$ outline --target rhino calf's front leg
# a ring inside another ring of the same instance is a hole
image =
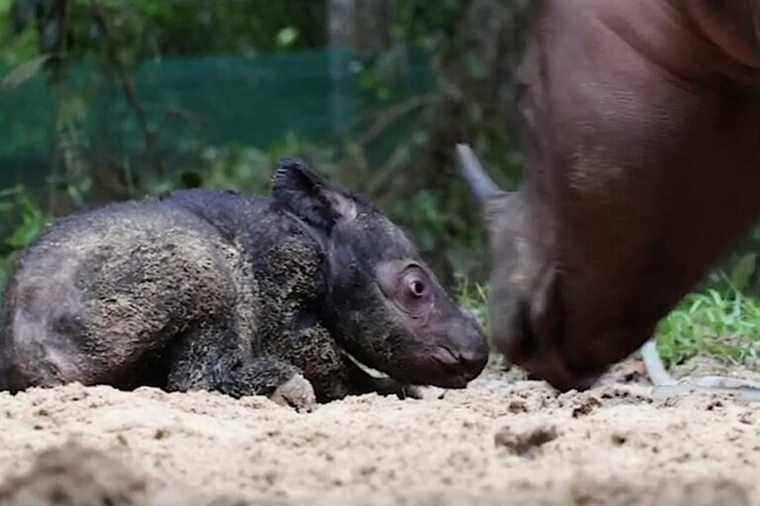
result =
[[[237,357],[231,365],[229,360],[223,359],[211,367],[210,374],[206,375],[184,374],[191,371],[186,368],[174,368],[168,376],[167,389],[175,391],[202,390],[215,390],[236,398],[253,395],[265,395],[278,404],[292,407],[300,411],[312,411],[316,403],[316,397],[312,385],[295,366],[271,357],[251,358],[247,360]]]
[[[298,368],[272,356],[254,358],[239,362],[231,368],[225,370],[224,366],[220,364],[212,374],[216,389],[233,397],[237,398],[248,395],[266,395],[273,401],[279,404],[292,407],[299,411],[312,411],[316,403],[316,396],[313,387]]]
[[[274,356],[253,357],[242,351],[235,335],[223,325],[213,325],[191,333],[175,344],[171,352],[170,368],[167,378],[167,389],[171,391],[215,390],[236,398],[252,395],[263,395],[280,404],[294,407],[300,411],[311,411],[316,403],[316,397],[311,383],[303,377],[302,371],[293,365]]]

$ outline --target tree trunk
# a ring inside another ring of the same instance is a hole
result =
[[[393,5],[392,0],[328,0],[329,71],[332,83],[331,102],[330,107],[332,118],[333,131],[337,135],[345,134],[356,111],[357,102],[354,93],[354,80],[356,72],[363,61],[386,50],[391,46],[391,36],[390,31],[392,23]]]

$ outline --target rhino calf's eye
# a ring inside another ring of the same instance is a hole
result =
[[[414,279],[409,282],[409,287],[411,292],[414,296],[419,298],[423,296],[425,292],[426,288],[425,284],[420,280]]]
[[[417,267],[411,267],[402,276],[397,294],[400,303],[404,306],[407,311],[415,312],[423,311],[424,309],[431,300],[431,291],[429,285],[429,280],[425,273]]]

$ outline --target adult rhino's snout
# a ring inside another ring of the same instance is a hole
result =
[[[509,361],[525,370],[533,378],[545,380],[560,391],[567,391],[572,389],[585,390],[591,387],[606,369],[581,360],[575,360],[576,353],[583,350],[579,348],[567,348],[566,342],[577,342],[577,339],[568,339],[563,316],[569,310],[562,301],[554,278],[550,272],[534,290],[530,300],[517,300],[504,294],[514,291],[510,285],[492,281],[491,309],[493,334],[492,338],[495,349],[501,352]]]

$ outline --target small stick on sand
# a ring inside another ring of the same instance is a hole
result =
[[[705,376],[698,378],[685,378],[679,381],[672,377],[667,371],[657,351],[655,340],[650,338],[640,349],[650,381],[654,384],[654,390],[655,396],[669,397],[675,395],[697,392],[709,392],[732,393],[737,394],[740,399],[753,402],[760,402],[760,383],[746,379],[721,376]]]

